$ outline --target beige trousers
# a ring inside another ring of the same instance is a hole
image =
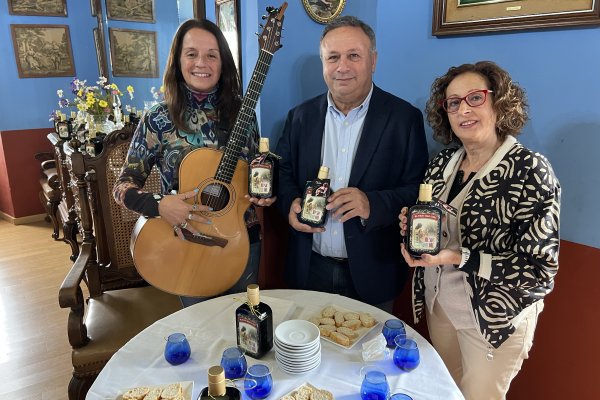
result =
[[[498,349],[492,349],[493,359],[487,359],[491,347],[484,339],[479,331],[475,329],[456,330],[441,307],[436,301],[432,313],[427,312],[427,319],[430,336],[433,345],[438,352],[458,386],[467,400],[494,400],[505,399],[510,383],[520,370],[523,360],[527,358],[533,342],[533,338],[538,316],[544,308],[543,301],[538,301],[527,313],[521,321],[516,330]]]

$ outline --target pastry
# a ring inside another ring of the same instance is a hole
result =
[[[125,400],[141,400],[149,393],[150,389],[149,387],[138,387],[130,389],[128,391],[123,394],[122,399]]]
[[[349,346],[350,344],[350,338],[347,336],[339,332],[335,331],[336,332],[331,332],[329,337],[337,343],[343,346]]]

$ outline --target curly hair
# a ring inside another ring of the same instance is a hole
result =
[[[446,74],[435,79],[431,87],[430,96],[426,105],[427,120],[433,131],[433,136],[435,140],[446,145],[454,141],[462,145],[460,139],[452,131],[447,113],[442,106],[442,102],[446,95],[447,88],[452,81],[461,74],[472,72],[481,75],[486,81],[489,89],[493,91],[490,97],[493,102],[493,107],[497,115],[496,130],[499,139],[503,140],[509,135],[515,136],[519,135],[528,118],[528,105],[524,90],[518,84],[514,82],[506,71],[491,61],[481,61],[474,64],[464,64],[457,67],[451,67]]]
[[[183,23],[178,29],[173,39],[168,58],[163,79],[165,90],[165,98],[172,120],[179,130],[188,132],[189,128],[186,124],[184,115],[186,100],[186,84],[181,69],[180,55],[181,57],[183,39],[186,33],[195,28],[207,31],[215,36],[218,45],[222,65],[221,74],[218,82],[217,99],[217,112],[220,120],[224,118],[228,121],[230,129],[233,124],[241,103],[240,97],[241,93],[240,86],[240,80],[231,51],[221,30],[211,21],[203,19],[190,19]]]

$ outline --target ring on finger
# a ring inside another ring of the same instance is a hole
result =
[[[193,204],[192,209],[194,211],[198,211],[198,204]]]
[[[191,213],[189,213],[187,219],[188,220],[192,220],[193,214]]]
[[[176,233],[178,231],[179,227],[178,225],[173,225],[173,229]]]
[[[186,221],[181,224],[180,223],[180,227],[183,229],[186,229],[188,224],[188,222]]]

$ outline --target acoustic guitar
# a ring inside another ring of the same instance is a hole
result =
[[[184,192],[199,189],[198,196],[187,201],[191,204],[209,205],[213,211],[201,213],[212,220],[211,225],[188,221],[201,234],[193,235],[188,230],[183,229],[186,240],[182,240],[175,234],[172,226],[160,218],[140,217],[135,225],[131,241],[131,251],[136,268],[142,277],[153,286],[171,293],[188,296],[213,296],[228,290],[239,280],[246,266],[249,254],[249,242],[244,215],[250,204],[244,197],[247,193],[248,171],[247,163],[239,158],[243,147],[247,142],[248,130],[253,118],[253,112],[264,83],[274,52],[281,47],[280,41],[284,12],[288,5],[286,1],[279,9],[268,7],[263,30],[259,37],[260,54],[226,146],[223,151],[206,148],[195,149],[184,157],[179,168],[179,191]]]

